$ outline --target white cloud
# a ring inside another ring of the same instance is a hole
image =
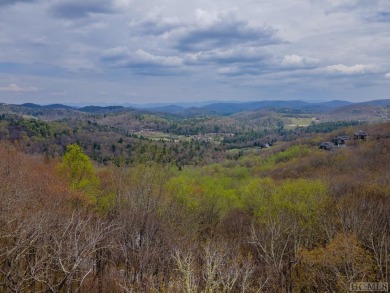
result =
[[[365,65],[361,64],[357,64],[352,66],[347,66],[343,64],[339,64],[335,65],[327,66],[326,69],[329,72],[333,73],[352,74],[362,74],[367,73],[372,71],[372,67],[370,66]]]
[[[390,78],[390,73],[386,73],[385,76],[386,78]]]
[[[114,3],[117,7],[121,9],[125,9],[130,7],[133,1],[131,0],[115,0]]]
[[[22,87],[14,83],[10,83],[10,84],[6,86],[0,87],[0,91],[3,92],[23,92],[27,93],[36,92],[39,90],[37,88],[33,86],[31,87]]]
[[[208,63],[225,64],[248,63],[258,62],[266,59],[270,55],[261,48],[257,47],[242,47],[238,46],[228,49],[216,49],[208,51],[203,51],[195,53],[189,53],[185,55],[185,59],[187,63],[192,64]]]
[[[307,67],[312,66],[318,64],[319,60],[314,58],[305,57],[293,54],[294,55],[285,55],[281,63],[283,65],[281,66],[290,67]]]
[[[195,12],[196,19],[198,23],[198,24],[207,26],[211,25],[219,20],[220,16],[215,13],[212,13],[208,11],[201,9],[196,9]],[[221,13],[224,14],[228,14],[225,12]]]
[[[182,65],[182,58],[175,56],[162,56],[154,55],[141,49],[134,51],[129,50],[128,48],[123,46],[107,49],[102,55],[102,59],[105,61],[112,62],[114,66],[124,67],[137,66],[153,66],[151,65],[173,67]]]
[[[174,56],[157,56],[149,53],[141,49],[135,52],[134,60],[133,58],[134,63],[139,63],[137,62],[152,64],[166,66],[178,66],[182,64],[182,60],[180,57]]]
[[[283,60],[282,63],[282,65],[299,65],[303,63],[304,62],[304,58],[302,56],[296,55],[286,55]]]
[[[224,75],[239,75],[241,73],[239,68],[235,67],[222,67],[217,70],[218,75],[219,74]]]
[[[86,72],[101,72],[101,69],[97,67],[93,61],[87,58],[83,58],[82,56],[70,56],[68,57],[63,59],[59,64],[62,68],[68,71],[73,73]]]
[[[119,47],[114,47],[106,50],[106,51],[103,52],[102,57],[105,59],[114,59],[121,58],[127,56],[131,54],[130,50],[127,47],[123,46],[117,46]]]

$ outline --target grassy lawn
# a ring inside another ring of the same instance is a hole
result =
[[[315,118],[299,117],[293,117],[288,120],[290,120],[290,124],[286,125],[287,130],[288,129],[292,129],[296,127],[306,127],[310,125],[314,120],[315,122]]]

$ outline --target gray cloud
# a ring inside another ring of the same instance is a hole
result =
[[[133,20],[130,24],[130,28],[132,33],[139,35],[148,35],[159,36],[172,31],[173,30],[180,28],[183,24],[173,20],[167,20],[162,18],[161,20],[155,19],[137,20]]]
[[[27,3],[32,3],[37,1],[35,0],[0,0],[0,6],[11,5],[22,2]]]
[[[87,0],[80,1],[72,0],[62,0],[54,3],[52,7],[50,8],[50,12],[56,17],[72,19],[82,18],[87,17],[92,14],[110,14],[115,12],[115,9],[113,5],[112,1]]]
[[[101,61],[112,68],[126,68],[131,70],[138,74],[147,75],[171,75],[183,71],[179,68],[183,63],[181,58],[177,56],[161,56],[155,55],[140,49],[141,50],[132,51],[125,47],[116,47],[106,50],[101,57]]]
[[[79,99],[83,97],[93,102],[97,92],[103,91],[118,102],[130,98],[124,92],[137,92],[139,98],[157,101],[161,97],[176,99],[261,98],[260,93],[267,98],[290,98],[288,89],[294,89],[297,97],[304,99],[308,97],[355,98],[387,98],[390,91],[388,49],[390,45],[389,22],[390,0],[322,0],[300,1],[270,0],[244,0],[239,6],[235,0],[216,0],[211,3],[176,0],[159,1],[109,0],[0,0],[0,88],[0,100],[12,95],[18,99],[35,97],[45,99],[43,88],[55,93],[67,92],[60,99]],[[361,84],[367,85],[362,92]]]
[[[240,20],[233,19],[226,17],[221,17],[214,22],[203,26],[188,27],[179,34],[175,48],[184,52],[192,52],[210,50],[217,48],[233,46],[239,44],[249,44],[263,46],[281,43],[281,40],[276,37],[276,30],[270,27],[265,26],[261,27],[251,26],[248,22]]]
[[[370,21],[385,22],[390,22],[390,11],[380,11],[382,12],[377,12],[373,17],[369,18]]]

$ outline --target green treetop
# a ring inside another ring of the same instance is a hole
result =
[[[88,195],[92,195],[98,184],[98,180],[95,174],[93,166],[89,157],[85,154],[80,146],[76,144],[72,144],[67,146],[67,150],[65,154],[61,163],[57,167],[58,173],[63,177],[68,181],[69,181],[73,189],[87,193]]]

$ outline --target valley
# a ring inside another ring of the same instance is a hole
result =
[[[259,292],[298,292],[345,291],[351,281],[386,281],[390,266],[390,209],[390,133],[389,106],[351,105],[319,112],[290,108],[265,108],[228,114],[176,114],[150,110],[116,107],[88,107],[78,109],[60,106],[14,105],[2,104],[0,111],[0,291],[99,292]]]

